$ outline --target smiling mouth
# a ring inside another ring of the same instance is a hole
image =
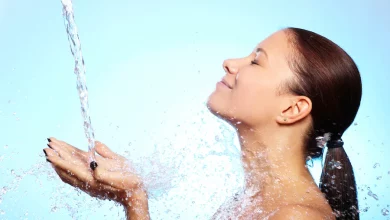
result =
[[[232,89],[232,88],[228,83],[223,80],[221,80],[221,84],[222,83],[227,87],[230,89]]]

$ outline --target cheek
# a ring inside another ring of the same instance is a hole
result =
[[[262,116],[260,115],[267,116],[272,112],[272,105],[276,102],[275,91],[275,87],[274,83],[268,80],[263,80],[261,81],[253,79],[246,81],[237,81],[237,85],[235,89],[232,94],[232,100],[231,104],[239,110],[241,114],[250,117],[254,117],[255,115]]]

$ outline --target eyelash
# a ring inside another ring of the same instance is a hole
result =
[[[251,65],[255,64],[253,65],[259,65],[256,61],[252,60],[254,61],[251,61]]]

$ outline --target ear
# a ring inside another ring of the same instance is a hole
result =
[[[294,96],[293,99],[290,99],[289,103],[282,107],[282,111],[276,118],[277,123],[286,125],[288,124],[292,124],[303,119],[309,115],[310,115],[312,108],[312,104],[311,100],[307,97],[303,96]]]

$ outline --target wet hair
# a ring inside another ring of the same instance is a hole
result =
[[[320,158],[323,156],[324,148],[317,145],[316,137],[323,137],[326,133],[330,133],[332,140],[340,139],[344,132],[353,122],[359,108],[362,94],[362,84],[360,74],[358,68],[352,58],[340,47],[328,39],[320,35],[310,31],[298,28],[289,27],[284,30],[288,37],[289,44],[292,52],[287,58],[289,65],[295,76],[284,87],[292,94],[309,97],[313,105],[311,113],[312,122],[306,136],[307,156],[314,158]],[[349,159],[343,147],[338,148],[328,148],[326,155],[319,186],[332,209],[337,219],[359,219],[358,205],[356,184],[353,169]]]

